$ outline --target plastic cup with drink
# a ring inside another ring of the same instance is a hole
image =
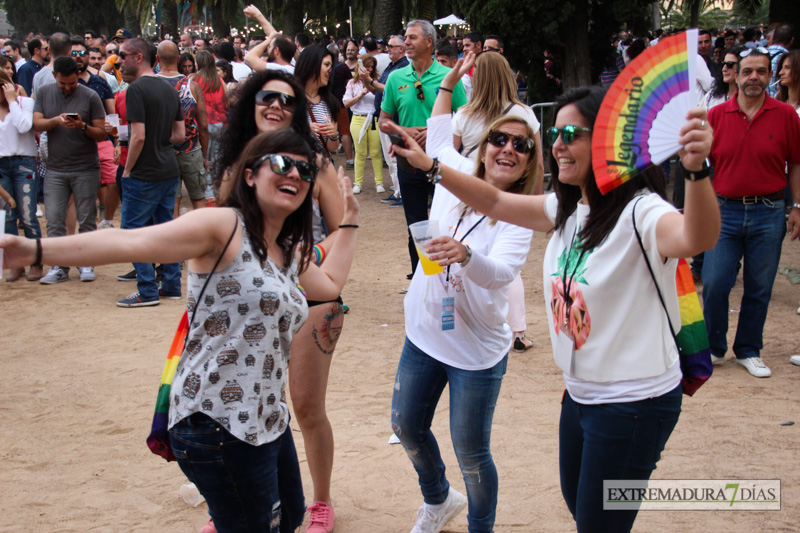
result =
[[[118,114],[109,114],[106,116],[106,120],[112,127],[111,136],[118,136],[118,130],[120,122]]]
[[[439,228],[439,220],[427,220],[411,224],[409,227],[419,258],[421,264],[425,275],[432,275],[442,273],[444,269],[436,262],[431,260],[424,248],[431,240],[441,235]]]

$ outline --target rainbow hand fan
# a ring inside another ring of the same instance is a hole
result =
[[[647,49],[634,59],[619,75],[607,92],[594,125],[592,141],[593,166],[598,188],[604,194],[627,181],[650,165],[661,163],[680,149],[679,132],[685,121],[685,114],[697,103],[696,84],[697,30],[694,29],[662,40],[656,45]]]

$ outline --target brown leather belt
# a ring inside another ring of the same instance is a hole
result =
[[[718,198],[735,203],[741,203],[747,205],[756,204],[765,200],[770,201],[784,200],[785,196],[784,190],[770,194],[757,196],[733,197],[724,197],[717,194]]]

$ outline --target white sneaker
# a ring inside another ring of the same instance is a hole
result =
[[[737,359],[737,363],[746,368],[752,376],[761,378],[770,377],[771,375],[771,370],[765,365],[760,357],[749,357],[751,358]]]
[[[94,272],[94,267],[77,267],[80,274],[80,281],[85,282],[90,282],[95,280],[96,276]]]
[[[717,365],[722,364],[725,360],[724,356],[720,357],[721,356],[716,356],[712,354],[710,354],[712,365]]]
[[[385,193],[385,189],[383,185],[382,184],[378,184],[376,187],[376,192],[380,194],[381,193]]]
[[[800,366],[800,355],[794,355],[790,357],[790,363],[794,364],[795,365]]]
[[[410,533],[437,533],[441,531],[447,523],[448,523],[466,507],[467,503],[466,497],[451,487],[450,487],[447,499],[442,504],[436,505],[423,504],[418,510],[416,524]]]
[[[37,203],[37,210],[36,214],[37,218],[42,218],[44,215],[44,213],[41,207]]]
[[[113,221],[103,220],[97,225],[97,229],[103,229],[114,228]]]
[[[52,266],[47,274],[39,280],[41,284],[56,284],[62,282],[68,281],[69,277],[69,273],[64,269],[58,266]]]
[[[357,184],[353,186],[353,194],[360,194],[362,191],[362,186]]]

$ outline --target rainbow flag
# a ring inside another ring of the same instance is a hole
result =
[[[681,317],[681,327],[676,337],[677,343],[680,353],[681,370],[683,374],[682,385],[684,393],[691,396],[712,376],[712,367],[708,337],[703,314],[689,266],[685,259],[680,259],[676,273],[676,279],[678,298]]]
[[[169,401],[172,382],[179,362],[184,349],[185,340],[189,330],[188,313],[184,311],[167,356],[162,375],[157,397],[151,432],[147,439],[147,445],[153,453],[162,457],[168,461],[174,461],[175,457],[171,448],[167,427],[168,423]]]

